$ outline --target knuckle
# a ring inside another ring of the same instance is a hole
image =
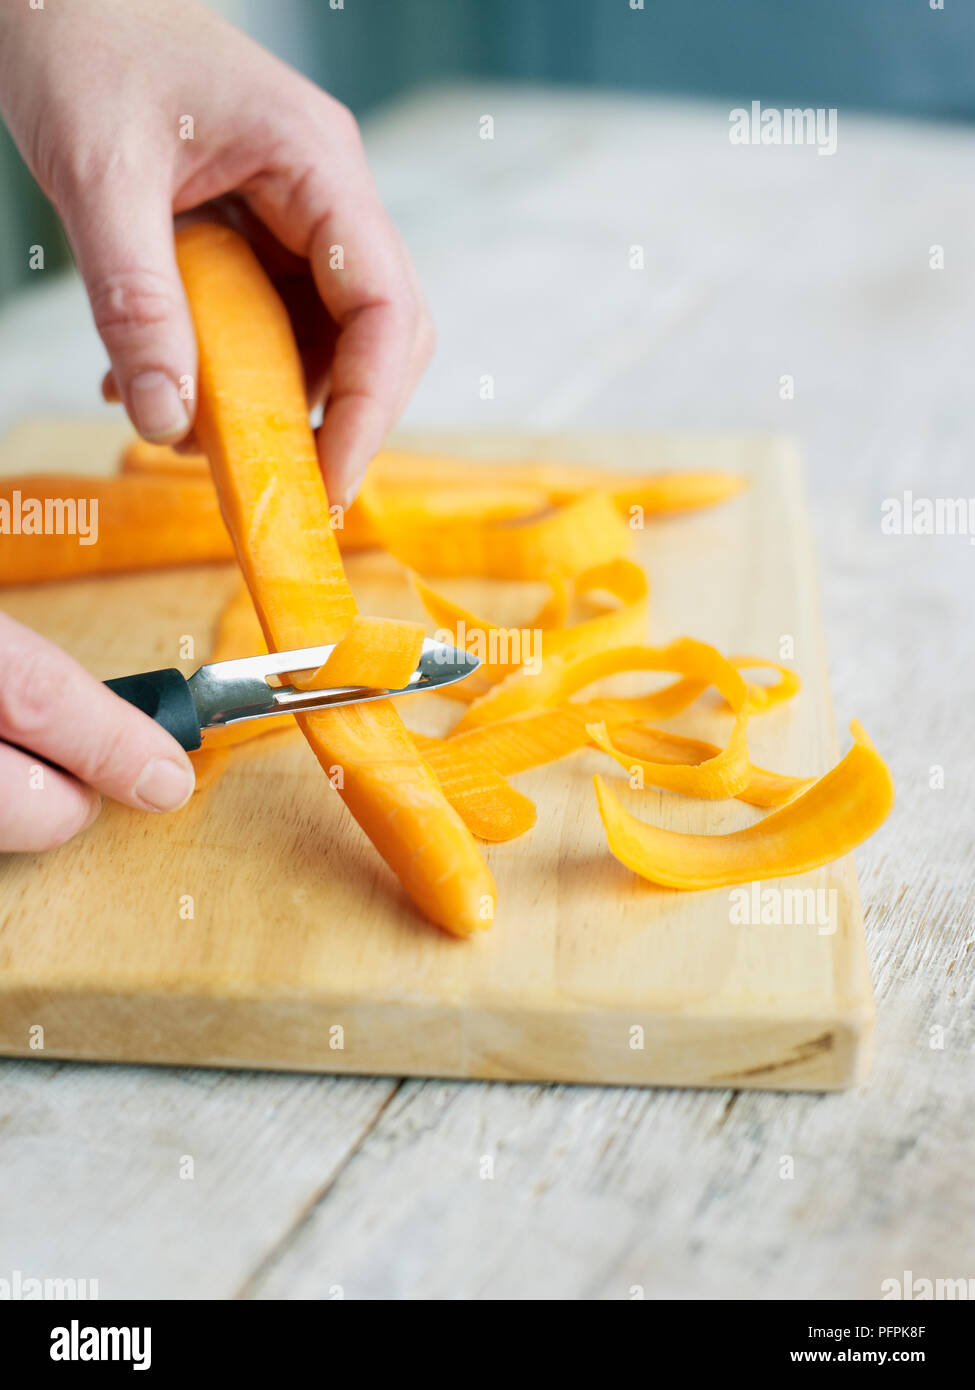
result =
[[[109,350],[128,341],[141,330],[156,328],[170,319],[177,307],[173,289],[167,277],[147,268],[134,268],[113,274],[91,288],[89,296],[96,328]]]
[[[63,673],[58,654],[42,649],[32,651],[22,650],[5,653],[6,673],[0,683],[0,721],[10,737],[26,736],[46,728],[55,717],[60,694],[63,687]]]
[[[297,154],[320,174],[322,165],[321,149],[329,150],[329,161],[336,161],[346,169],[365,163],[364,147],[358,121],[350,109],[329,94],[316,91],[313,100],[283,107],[277,111],[273,119],[276,132],[280,166],[291,173]]]
[[[54,148],[51,158],[54,200],[70,216],[92,215],[127,196],[147,165],[161,171],[168,167],[168,152],[166,146],[151,138],[150,133],[138,126],[120,129],[111,142],[86,139],[77,129],[69,103],[63,113],[63,123],[55,123],[54,129],[69,132]]]
[[[361,144],[361,135],[358,121],[350,109],[340,101],[330,97],[327,103],[326,113],[331,132],[348,141],[357,147]]]

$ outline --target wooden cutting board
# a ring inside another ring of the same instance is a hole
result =
[[[861,1081],[868,1065],[872,1002],[853,859],[765,887],[825,890],[815,901],[832,909],[801,925],[770,922],[786,899],[767,898],[766,920],[740,924],[729,889],[685,894],[650,886],[610,857],[595,804],[591,773],[617,774],[602,754],[583,753],[515,780],[538,804],[538,825],[526,838],[486,849],[499,889],[499,920],[476,941],[454,941],[419,919],[320,771],[300,735],[287,732],[237,751],[223,780],[176,815],[153,818],[110,803],[85,835],[50,854],[9,856],[0,868],[0,1051],[13,1055],[525,1080],[821,1090]],[[750,741],[755,762],[794,774],[820,774],[838,758],[798,464],[788,443],[764,437],[601,435],[540,436],[458,433],[400,437],[403,445],[479,456],[548,457],[634,468],[728,468],[749,473],[752,488],[722,508],[647,525],[636,551],[652,578],[651,639],[659,643],[686,632],[730,651],[777,657],[790,644],[804,688],[797,701],[752,721]],[[190,672],[207,659],[213,622],[236,581],[231,566],[217,566],[4,591],[0,605],[61,644],[101,678],[171,664]],[[49,421],[23,424],[0,447],[0,471],[112,471],[126,429],[113,425]],[[615,780],[635,814],[655,823],[703,833],[736,829],[758,814],[740,803],[706,803],[652,790],[629,793],[621,773]],[[422,617],[402,571],[386,556],[362,556],[348,566],[363,612]],[[415,726],[436,733],[459,708],[440,697],[416,696],[406,714]],[[498,612],[499,597],[485,583],[454,587],[476,610]],[[728,725],[713,709],[674,727],[716,738]],[[194,657],[179,660],[188,636]]]

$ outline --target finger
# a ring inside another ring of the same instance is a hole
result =
[[[186,455],[198,454],[203,452],[201,445],[192,429],[184,437],[170,446],[178,453]],[[105,401],[110,404],[117,404],[121,400],[113,373],[110,371],[105,374],[101,384],[101,393]]]
[[[183,749],[161,726],[107,688],[58,647],[5,615],[0,615],[0,738],[49,760],[91,787],[136,808],[153,811],[175,810],[189,799],[194,787],[193,768]]]
[[[406,325],[383,306],[371,305],[341,330],[330,373],[329,392],[321,425],[317,432],[317,447],[330,498],[339,505],[349,506],[357,494],[370,461],[380,449],[396,418],[406,393],[400,379],[403,363],[402,342]]]
[[[308,258],[318,292],[338,329],[324,418],[318,433],[319,454],[331,500],[344,506],[353,498],[371,457],[377,452],[396,417],[408,383],[421,314],[408,270],[406,252],[374,189],[363,159],[350,158],[331,165],[326,176],[317,165],[296,182],[293,168],[265,179],[250,196],[252,206],[286,247]]]
[[[383,208],[376,200],[360,205],[361,219],[350,220],[343,204],[319,223],[310,249],[312,270],[318,290],[339,330],[329,371],[329,391],[322,423],[318,431],[318,449],[330,494],[339,505],[349,505],[356,495],[370,460],[381,447],[412,386],[411,364],[420,318],[406,268],[407,256]],[[335,246],[342,246],[344,267],[354,266],[353,275],[336,266]]]
[[[195,335],[175,258],[171,206],[163,188],[136,183],[130,171],[118,169],[91,181],[65,202],[62,211],[68,235],[85,283],[97,328],[109,354],[116,387],[138,432],[151,442],[172,442],[184,436],[191,422],[196,363]]]
[[[48,766],[27,753],[4,744],[0,745],[0,852],[40,851],[50,849],[64,843],[93,822],[100,810],[100,798],[72,777]]]

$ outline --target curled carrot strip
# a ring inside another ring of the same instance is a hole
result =
[[[550,505],[545,490],[515,480],[505,481],[484,476],[453,480],[434,489],[405,477],[393,475],[380,479],[370,476],[365,497],[369,509],[378,519],[377,535],[383,528],[396,530],[416,526],[429,528],[433,525],[483,524],[530,516],[542,511]]]
[[[557,760],[586,746],[588,742],[585,714],[571,704],[473,728],[468,732],[449,738],[446,743],[458,753],[477,760],[504,776],[510,776]]]
[[[532,625],[545,631],[562,628],[568,623],[569,610],[572,597],[572,584],[568,577],[561,575],[549,576],[551,594],[536,614]]]
[[[617,600],[617,606],[595,616],[554,630],[542,639],[546,657],[558,657],[570,664],[596,652],[641,641],[645,635],[649,603],[649,587],[646,575],[640,567],[630,560],[618,559],[591,567],[575,578],[575,589],[577,598],[603,592]]]
[[[739,670],[759,667],[773,669],[779,673],[779,680],[771,685],[748,683],[748,708],[751,713],[761,713],[794,697],[802,686],[798,676],[788,668],[778,663],[763,658],[728,656],[729,662]],[[708,687],[707,682],[690,678],[682,678],[654,696],[654,707],[650,718],[669,718],[679,713],[693,703]],[[602,702],[607,710],[612,709],[617,701]]]
[[[645,647],[598,653],[548,674],[546,683],[555,682],[554,692],[562,698],[601,677],[623,671],[676,671],[716,687],[732,707],[736,718],[727,745],[696,765],[651,761],[615,749],[604,722],[596,723],[587,720],[599,703],[584,704],[571,710],[584,723],[585,731],[594,744],[630,770],[637,768],[646,783],[692,795],[714,799],[736,796],[748,787],[751,773],[746,740],[748,689],[738,671],[713,647],[685,638],[661,648]],[[517,689],[520,694],[530,678],[525,676]],[[504,692],[500,690],[495,706],[502,703]],[[507,690],[509,706],[514,677]],[[465,717],[469,720],[474,706]]]
[[[618,600],[618,606],[591,618],[565,626],[552,625],[555,618],[566,614],[570,594],[564,577],[552,580],[553,596],[525,628],[502,628],[468,611],[415,578],[416,589],[429,614],[451,640],[482,658],[484,666],[473,680],[468,679],[446,692],[480,710],[467,726],[550,702],[542,693],[550,687],[557,689],[564,667],[594,653],[640,641],[645,633],[648,608],[648,584],[643,570],[630,560],[616,560],[581,573],[573,584],[577,596],[603,591]],[[484,708],[478,703],[505,676],[518,682],[524,693]],[[545,659],[539,664],[538,645]],[[550,672],[546,663],[558,663]]]
[[[718,504],[737,494],[746,486],[746,480],[741,476],[719,471],[674,472],[632,477],[623,473],[612,474],[602,485],[610,487],[617,505],[624,510],[637,506],[649,514],[682,512]]]
[[[513,673],[469,708],[452,732],[458,734],[499,719],[559,704],[600,679],[628,672],[720,671],[722,683],[736,701],[744,702],[748,689],[732,666],[714,649],[687,638],[663,647],[636,645],[598,650],[569,661],[557,655],[544,663],[538,674],[523,669]],[[585,711],[590,721],[633,722],[642,719],[667,717],[674,712],[672,692],[675,688],[672,684],[646,696],[596,698],[585,703]],[[703,675],[684,676],[698,694],[714,682]]]
[[[750,773],[746,736],[748,716],[748,688],[738,671],[713,647],[685,638],[658,650],[646,648],[641,657],[641,669],[678,670],[716,687],[733,710],[735,721],[726,747],[694,767],[644,759],[621,753],[612,744],[604,723],[587,725],[587,731],[595,745],[633,771],[637,769],[644,780],[653,785],[695,796],[716,799],[736,796],[748,786]]]
[[[367,686],[383,689],[399,689],[407,685],[419,662],[424,640],[424,630],[421,624],[389,619],[356,615],[349,630],[323,665],[311,675],[292,677],[292,682],[297,689],[309,690],[349,686]]]
[[[434,590],[414,574],[413,579],[418,596],[429,614],[438,625],[438,637],[478,657],[483,664],[474,677],[465,679],[460,685],[446,688],[443,694],[468,702],[505,675],[528,665],[531,670],[538,670],[540,655],[536,650],[536,635],[559,630],[551,625],[565,613],[569,602],[568,583],[563,577],[554,577],[550,584],[551,595],[534,617],[523,626],[501,626],[488,621]]]
[[[456,755],[507,777],[556,761],[586,747],[590,740],[587,730],[587,705],[570,704],[482,726],[447,740]],[[638,724],[612,724],[613,741],[617,751],[662,763],[697,765],[722,752],[718,745]],[[749,764],[747,784],[734,795],[742,802],[764,808],[784,805],[810,787],[814,780],[792,777]]]
[[[495,481],[512,481],[544,491],[551,504],[563,505],[594,489],[608,491],[621,512],[638,505],[647,513],[677,512],[717,504],[736,494],[747,484],[743,476],[721,471],[669,471],[644,474],[619,470],[606,470],[564,461],[506,460],[477,461],[399,450],[385,450],[374,459],[371,470],[378,480],[408,477],[424,487],[438,488],[458,481],[476,485],[478,473]]]
[[[889,771],[857,721],[850,724],[855,743],[841,762],[798,798],[744,830],[713,836],[681,833],[648,825],[628,813],[604,779],[594,778],[600,811],[611,852],[625,865],[651,882],[678,889],[705,889],[800,873],[824,865],[856,847],[882,824],[893,806],[894,790]]]
[[[779,679],[771,685],[748,683],[750,712],[758,713],[791,699],[798,691],[800,687],[799,678],[790,668],[770,660],[752,656],[729,656],[729,660],[738,670],[749,670],[755,668],[771,669],[779,673]]]
[[[553,707],[566,699],[569,692],[567,680],[568,665],[558,657],[551,657],[536,669],[516,668],[496,684],[483,689],[451,731],[451,737],[462,735],[473,729],[510,719],[533,710]]]
[[[437,777],[446,796],[474,835],[485,841],[500,842],[515,838],[534,827],[537,813],[533,802],[510,785],[506,779],[481,759],[447,741],[429,738],[414,734],[414,739],[424,758]]]
[[[640,724],[623,724],[613,727],[613,743],[617,754],[626,759],[633,757],[659,762],[677,762],[698,765],[716,757],[721,751],[718,745]],[[770,808],[786,804],[813,785],[815,779],[790,776],[778,773],[750,764],[747,785],[736,794],[737,799],[757,807]]]
[[[751,771],[744,734],[746,715],[736,726],[727,745],[699,763],[689,764],[640,757],[616,747],[609,736],[605,723],[587,725],[587,731],[593,744],[611,757],[627,770],[632,779],[638,775],[641,783],[705,799],[725,799],[738,796],[749,787]]]
[[[535,516],[492,522],[458,522],[446,528],[441,521],[432,524],[412,519],[400,525],[380,507],[376,507],[371,518],[385,548],[413,570],[440,577],[471,576],[510,580],[537,580],[551,574],[574,575],[627,554],[632,537],[607,492],[588,492],[564,507]]]

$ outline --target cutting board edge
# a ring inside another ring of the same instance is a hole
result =
[[[723,1089],[836,1090],[862,1083],[869,1069],[874,1015],[872,995],[849,1001],[836,1009],[789,1014],[782,1008],[755,1007],[747,1016],[690,1009],[666,1014],[583,1005],[560,1009],[558,1031],[553,1035],[551,1010],[483,1008],[338,998],[296,1002],[294,997],[229,999],[204,995],[62,992],[51,1005],[37,999],[42,991],[8,986],[0,990],[0,1054],[12,1057],[363,1075],[399,1075],[586,1084],[685,1086]],[[693,1061],[698,1049],[703,1059],[723,1050],[729,1057],[728,1069],[715,1073],[712,1063]],[[17,1042],[40,1024],[44,1027],[43,1048]],[[342,1047],[336,1046],[335,1028],[342,1028]],[[109,1045],[99,1040],[100,1031],[116,1040]]]

